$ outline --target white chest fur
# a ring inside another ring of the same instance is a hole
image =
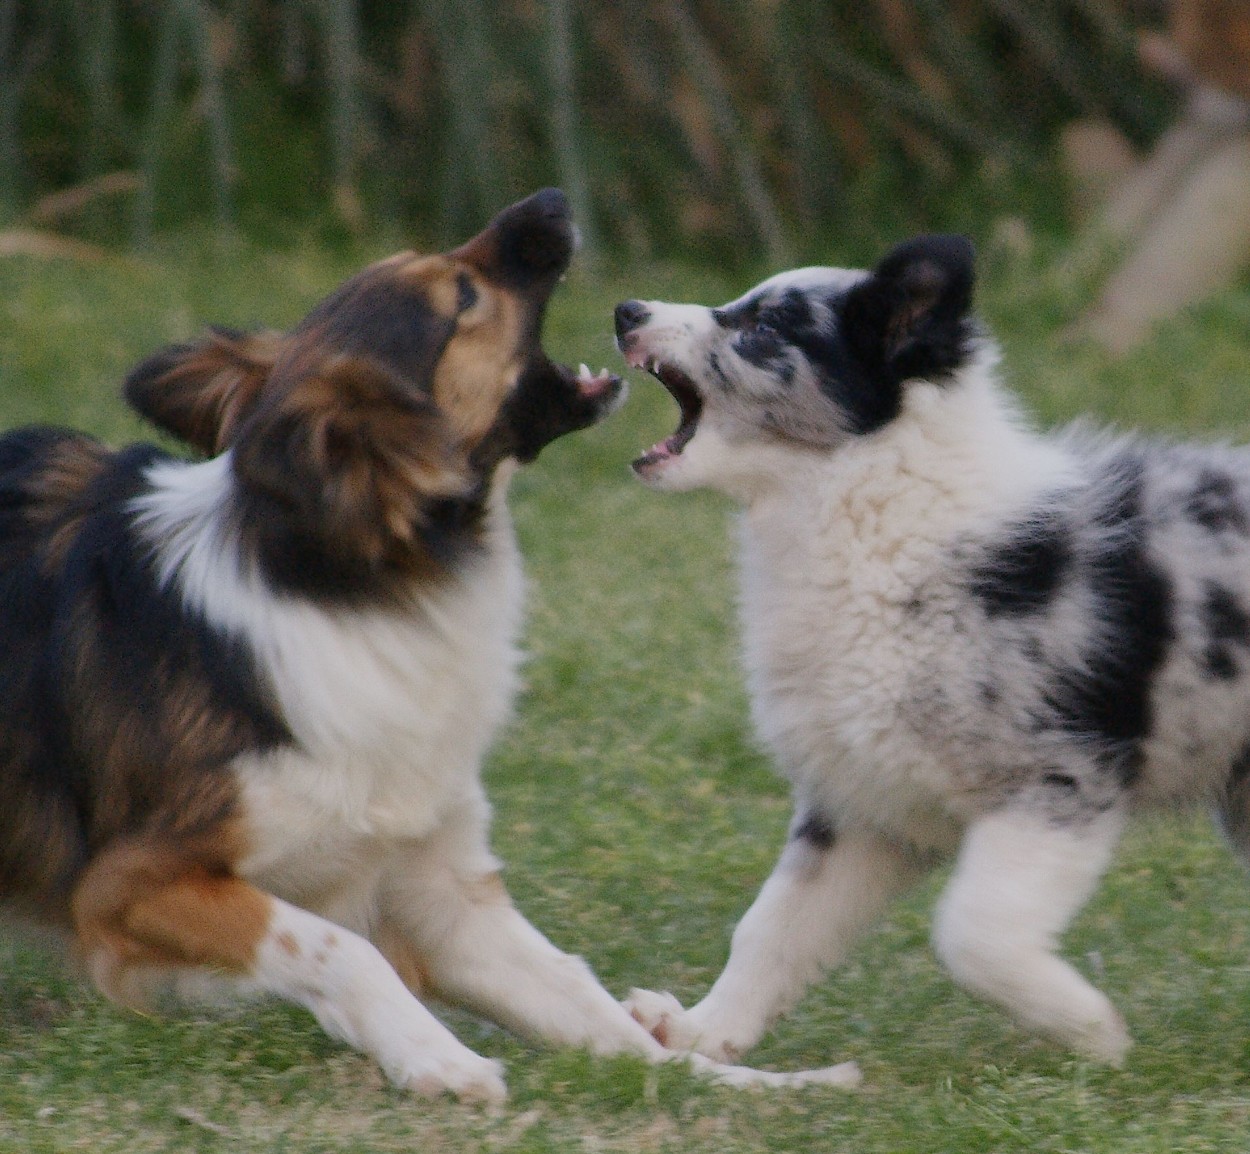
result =
[[[370,843],[428,836],[450,810],[480,798],[479,766],[493,738],[508,716],[516,682],[517,654],[514,643],[521,602],[521,570],[509,542],[507,551],[486,557],[463,584],[415,599],[408,613],[352,613],[336,616],[297,612],[260,640],[263,661],[296,741],[295,747],[237,765],[257,850],[245,869],[262,874],[304,857],[310,845],[329,846],[339,854],[368,853]]]
[[[166,580],[176,581],[186,599],[214,625],[238,637],[250,649],[295,741],[269,754],[244,756],[235,763],[254,851],[240,869],[284,897],[323,895],[350,876],[365,884],[370,871],[380,867],[387,843],[429,835],[452,810],[469,806],[485,810],[478,776],[481,759],[508,716],[517,680],[518,654],[515,643],[523,606],[523,575],[501,488],[490,509],[486,548],[458,575],[441,584],[416,588],[406,603],[382,608],[327,607],[271,590],[250,571],[228,529],[229,519],[214,515],[230,482],[226,457],[198,466],[164,466],[152,471],[157,493],[141,504],[141,518],[157,547]]]
[[[957,768],[945,764],[909,724],[909,711],[924,681],[951,662],[952,648],[966,643],[954,634],[958,595],[946,575],[952,542],[979,534],[1065,476],[1070,464],[1050,446],[1019,429],[991,390],[973,387],[954,397],[922,385],[912,390],[911,407],[883,435],[850,444],[828,456],[798,456],[748,501],[742,522],[741,601],[744,655],[756,729],[796,789],[801,804],[819,805],[841,818],[886,827],[919,844],[948,845],[958,823],[947,806]],[[969,436],[968,428],[987,425],[985,436]],[[923,597],[926,612],[914,612]]]

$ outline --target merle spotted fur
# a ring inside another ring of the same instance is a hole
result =
[[[958,981],[1010,1009],[1020,1020],[1096,1057],[1118,1063],[1129,1047],[1127,1028],[1108,1001],[1055,953],[1056,940],[1104,872],[1126,817],[1147,806],[1208,805],[1243,857],[1250,848],[1250,450],[1107,434],[1081,425],[1052,435],[1032,430],[996,380],[997,352],[972,313],[973,253],[962,237],[920,237],[896,247],[870,272],[814,268],[779,274],[721,308],[630,300],[617,309],[617,342],[630,365],[651,371],[681,402],[683,428],[634,462],[640,478],[657,489],[719,488],[742,504],[741,605],[745,662],[756,726],[796,794],[791,839],[775,872],[737,929],[728,966],[705,999],[688,1011],[666,996],[637,992],[630,1005],[661,1037],[715,1055],[737,1054],[753,1043],[820,970],[837,962],[884,903],[939,860],[956,863],[935,917],[934,946]]]

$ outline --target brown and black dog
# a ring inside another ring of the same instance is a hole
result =
[[[142,444],[115,452],[77,432],[31,427],[0,438],[0,778],[8,799],[0,814],[0,899],[70,933],[100,989],[123,1002],[141,1002],[155,987],[198,993],[205,984],[274,995],[307,1007],[327,1031],[373,1057],[397,1085],[495,1100],[505,1093],[498,1064],[469,1051],[417,999],[422,990],[465,1004],[530,1037],[661,1060],[670,1056],[603,990],[583,963],[555,948],[510,905],[491,851],[480,763],[514,698],[523,574],[503,498],[511,472],[557,437],[597,422],[623,397],[619,378],[554,365],[539,343],[547,300],[571,260],[575,237],[563,194],[546,189],[504,211],[477,237],[446,255],[397,254],[347,281],[289,334],[220,331],[156,354],[131,373],[126,395],[139,411],[204,454],[191,462]],[[731,1082],[809,1078],[717,1069]]]

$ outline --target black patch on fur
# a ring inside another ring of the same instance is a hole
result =
[[[1214,582],[1208,582],[1205,586],[1200,611],[1203,626],[1208,636],[1208,642],[1203,655],[1203,665],[1209,675],[1218,680],[1233,680],[1240,672],[1235,650],[1250,647],[1250,618],[1232,591]]]
[[[814,323],[814,314],[812,304],[806,293],[797,288],[790,288],[784,292],[778,300],[768,305],[764,312],[763,320],[786,335],[797,336],[813,327]]]
[[[462,272],[457,275],[456,281],[457,285],[457,312],[463,312],[471,308],[477,303],[479,296],[469,276]]]
[[[1076,778],[1069,774],[1061,772],[1051,772],[1043,776],[1043,785],[1068,793],[1074,793],[1079,791],[1079,784]]]
[[[746,331],[739,335],[734,344],[735,351],[742,359],[783,384],[790,385],[793,381],[795,370],[789,355],[789,344],[775,329],[763,327]]]
[[[99,608],[100,655],[108,661],[109,695],[154,711],[162,697],[161,669],[176,668],[179,676],[204,683],[217,708],[236,718],[240,741],[230,743],[229,756],[245,748],[267,748],[290,741],[290,735],[262,687],[243,643],[216,629],[187,608],[176,585],[161,586],[147,544],[136,537],[128,504],[146,488],[143,475],[154,463],[170,459],[154,446],[136,445],[119,452],[90,495],[91,509],[67,558],[60,586],[64,609],[91,603]],[[72,649],[81,638],[81,631],[75,627],[63,636]]]
[[[991,548],[986,557],[971,572],[970,589],[990,617],[1027,615],[1044,611],[1061,586],[1074,558],[1069,529],[1057,513],[1048,513],[1020,525],[1006,540]]]
[[[866,279],[849,290],[839,304],[839,318],[846,344],[873,384],[893,395],[907,379],[943,380],[966,363],[977,331],[968,314],[973,297],[974,267],[973,246],[962,236],[919,236],[893,248]]]
[[[831,849],[836,840],[836,829],[831,819],[825,814],[816,810],[807,813],[793,831],[792,840],[806,842],[816,850],[826,852]]]
[[[754,319],[758,312],[759,302],[757,298],[750,298],[745,301],[732,307],[718,307],[711,310],[712,317],[719,327],[727,330],[739,329],[746,323]]]
[[[167,457],[152,446],[135,446],[111,457],[78,434],[32,428],[0,439],[0,696],[5,704],[0,733],[0,759],[7,802],[0,810],[0,896],[37,902],[43,916],[55,916],[92,851],[123,832],[155,827],[189,829],[227,817],[234,786],[223,766],[240,752],[272,748],[292,740],[242,644],[188,611],[178,588],[159,584],[148,544],[137,538],[127,504],[144,490],[146,469]],[[49,507],[48,473],[74,451],[99,453],[99,467],[73,492],[61,484],[56,510]]]
[[[873,377],[868,368],[855,357],[839,326],[827,332],[817,326],[794,340],[816,373],[822,391],[838,410],[841,424],[853,435],[866,435],[887,424],[897,416],[902,404],[902,382],[888,377]]]
[[[794,370],[789,353],[790,348],[799,342],[805,324],[810,324],[810,306],[805,305],[801,308],[783,304],[787,297],[799,295],[791,292],[776,303],[769,303],[766,298],[753,297],[733,308],[713,310],[713,316],[721,327],[738,331],[733,343],[734,350],[741,359],[786,384],[793,382]],[[719,373],[719,367],[713,371]]]
[[[1102,553],[1086,559],[1098,628],[1078,667],[1055,669],[1047,700],[1054,722],[1063,730],[1091,744],[1101,762],[1125,785],[1132,785],[1140,770],[1142,740],[1149,736],[1154,718],[1150,696],[1153,680],[1173,638],[1173,591],[1165,574],[1150,561],[1144,544],[1146,532],[1141,509],[1142,467],[1140,461],[1127,456],[1116,463],[1116,475],[1109,476],[1110,496],[1094,516],[1099,538],[1111,540]]]
[[[1228,474],[1212,469],[1203,470],[1187,502],[1186,513],[1193,521],[1214,534],[1230,531],[1250,537],[1250,523],[1239,499],[1236,483]]]
[[[919,236],[892,249],[865,280],[853,286],[834,303],[838,319],[840,349],[825,380],[826,393],[849,414],[853,432],[867,433],[891,420],[901,407],[902,387],[910,378],[942,382],[966,363],[976,336],[976,325],[969,316],[974,278],[974,252],[968,239],[958,236]],[[853,369],[841,362],[853,361]]]
[[[734,384],[725,373],[719,357],[714,349],[708,353],[708,367],[716,382],[723,390],[731,390]]]

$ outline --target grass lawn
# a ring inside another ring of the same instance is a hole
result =
[[[755,1064],[789,1069],[857,1058],[866,1076],[860,1091],[739,1092],[707,1086],[679,1070],[532,1048],[456,1010],[447,1019],[466,1042],[506,1063],[512,1098],[499,1114],[411,1098],[388,1087],[370,1061],[326,1039],[307,1014],[281,1006],[158,1022],[109,1006],[32,943],[0,938],[0,1151],[661,1151],[1034,1152],[1250,1151],[1250,886],[1202,820],[1177,817],[1136,827],[1105,886],[1068,935],[1064,950],[1118,1002],[1138,1039],[1125,1070],[1107,1072],[1022,1033],[999,1013],[957,992],[933,960],[926,934],[938,878],[906,902],[750,1056]],[[626,461],[675,426],[675,408],[655,383],[638,376],[630,404],[606,425],[552,447],[515,484],[513,504],[532,579],[526,694],[487,771],[497,813],[496,840],[517,904],[561,946],[584,955],[615,993],[642,984],[697,998],[723,965],[730,931],[772,865],[789,815],[787,794],[751,741],[735,658],[727,506],[712,497],[651,495],[629,478]],[[313,250],[277,253],[190,237],[137,259],[90,266],[0,261],[0,426],[42,419],[82,425],[118,441],[141,432],[118,398],[125,368],[161,343],[190,336],[204,323],[287,326],[353,266]],[[984,308],[1006,345],[1006,371],[1044,422],[1084,413],[1161,430],[1250,439],[1250,291],[1229,293],[1119,364],[1058,339],[1073,294],[1024,263],[990,253]],[[571,278],[553,305],[547,345],[559,358],[620,367],[610,339],[610,306],[627,294],[722,299],[744,288],[705,274],[646,269]]]

